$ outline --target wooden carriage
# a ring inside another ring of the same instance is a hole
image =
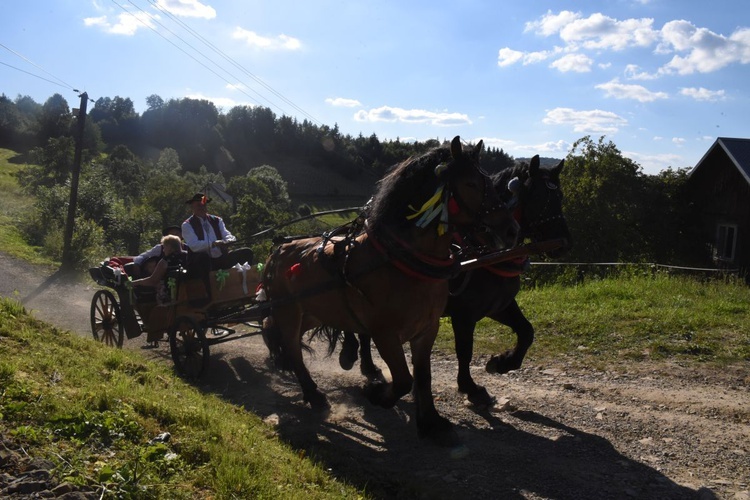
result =
[[[208,365],[211,345],[258,334],[261,330],[262,309],[256,297],[261,278],[257,265],[238,265],[231,269],[212,271],[200,278],[188,278],[185,271],[176,272],[166,278],[170,297],[167,303],[157,303],[155,290],[131,286],[128,276],[130,257],[111,258],[89,271],[92,279],[105,289],[96,290],[91,303],[91,326],[94,339],[111,346],[122,348],[125,336],[130,339],[146,334],[146,341],[152,343],[168,339],[173,360],[178,371],[189,378],[197,378]],[[243,331],[238,333],[237,326]]]

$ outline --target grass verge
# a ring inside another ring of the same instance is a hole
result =
[[[363,493],[331,478],[321,467],[299,455],[276,438],[273,430],[254,415],[212,396],[203,394],[173,375],[166,365],[145,360],[138,353],[113,349],[46,325],[29,316],[19,302],[0,297],[0,433],[14,438],[30,456],[51,460],[56,464],[55,475],[63,481],[105,489],[112,498],[362,498]],[[172,438],[163,442],[153,439],[166,431]]]
[[[640,361],[666,359],[721,364],[750,361],[750,288],[740,280],[704,281],[693,278],[658,274],[654,276],[625,276],[610,279],[592,280],[577,286],[550,285],[534,289],[523,289],[518,296],[519,304],[536,331],[535,342],[528,354],[530,360],[547,362],[565,358],[586,366],[611,365],[622,359]],[[475,335],[475,352],[479,354],[498,354],[515,344],[515,336],[508,327],[486,318],[478,323]],[[450,320],[443,321],[437,343],[437,349],[453,352],[454,348]]]

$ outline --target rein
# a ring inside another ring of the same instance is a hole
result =
[[[407,243],[386,228],[382,229],[380,237],[376,236],[374,231],[365,220],[365,229],[368,237],[367,241],[371,243],[374,249],[396,268],[408,276],[425,281],[440,281],[447,280],[459,274],[460,270],[460,262],[452,255],[446,259],[440,259],[418,252]]]

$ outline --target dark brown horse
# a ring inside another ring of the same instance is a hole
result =
[[[482,406],[491,405],[494,400],[483,387],[477,385],[471,376],[469,368],[473,353],[473,335],[477,322],[483,318],[488,317],[508,326],[517,334],[517,341],[514,347],[499,355],[493,356],[486,365],[486,370],[491,373],[505,373],[519,368],[534,338],[534,329],[519,307],[515,299],[520,287],[520,275],[526,263],[524,258],[519,262],[509,262],[460,274],[450,282],[451,292],[443,316],[451,317],[459,368],[457,379],[459,391],[466,394],[471,403]],[[564,161],[549,170],[540,168],[539,156],[535,156],[529,164],[523,164],[504,170],[493,176],[493,184],[498,190],[514,200],[511,205],[515,207],[515,216],[520,225],[520,240],[542,241],[560,239],[570,243],[570,236],[562,210],[562,195],[559,177]],[[369,378],[376,379],[381,377],[380,370],[373,364],[368,338],[360,334],[361,372]],[[350,369],[357,357],[357,340],[353,333],[346,332],[339,360],[343,368]],[[564,246],[552,252],[552,256],[559,256],[567,248]]]
[[[290,241],[279,246],[269,258],[264,269],[263,283],[271,308],[266,337],[272,355],[293,369],[301,385],[304,399],[314,407],[327,407],[326,397],[318,389],[303,361],[302,334],[322,324],[341,330],[362,332],[371,337],[392,375],[392,381],[372,380],[364,390],[371,403],[389,408],[414,388],[418,433],[445,444],[453,439],[452,424],[436,412],[431,389],[430,354],[448,296],[448,279],[457,274],[459,263],[451,251],[454,231],[479,232],[499,236],[504,246],[512,246],[516,241],[518,226],[507,206],[500,200],[489,179],[477,166],[482,143],[464,150],[457,136],[448,147],[441,147],[398,164],[380,181],[365,223],[365,230],[335,243],[324,238],[309,238]],[[410,343],[414,376],[410,373],[403,348],[405,341]]]

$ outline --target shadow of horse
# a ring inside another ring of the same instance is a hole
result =
[[[452,448],[445,448],[420,439],[408,427],[415,428],[413,395],[405,396],[390,411],[368,403],[359,385],[338,380],[335,388],[326,388],[332,406],[327,413],[313,412],[299,399],[299,386],[293,374],[277,372],[270,363],[255,365],[246,358],[213,355],[211,368],[198,386],[206,393],[213,393],[264,418],[277,414],[276,432],[281,439],[302,454],[313,459],[338,478],[358,487],[374,498],[500,498],[504,499],[541,498],[591,500],[632,498],[645,499],[715,499],[708,489],[695,490],[678,484],[655,468],[624,455],[606,439],[549,417],[540,411],[481,412],[481,419],[461,419],[455,427],[462,444]],[[438,406],[456,403],[438,400]]]

